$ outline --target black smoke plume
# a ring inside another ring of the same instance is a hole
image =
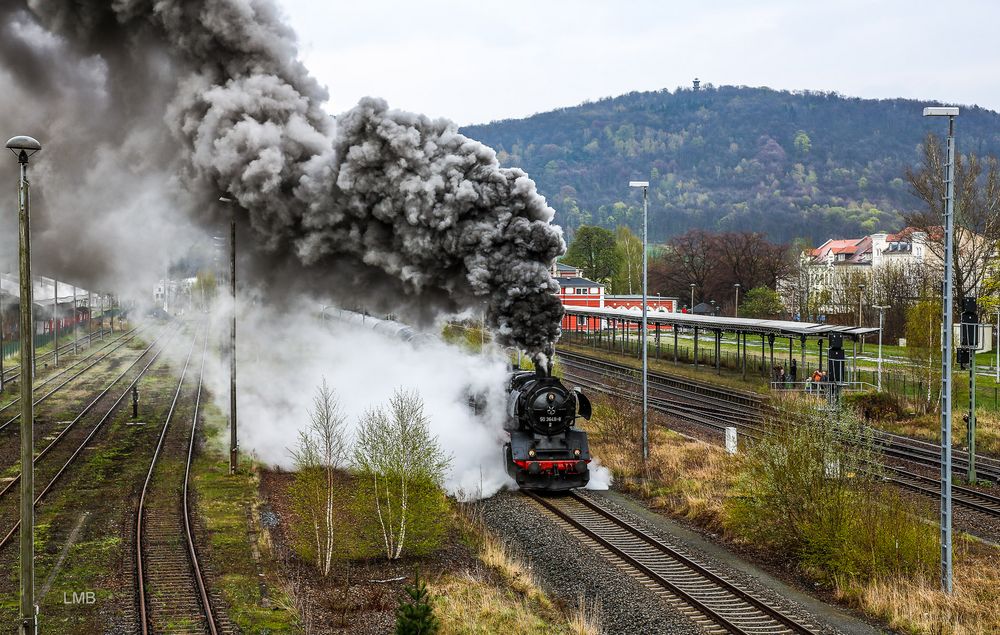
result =
[[[158,103],[179,152],[162,156],[158,164],[181,171],[183,190],[195,194],[195,209],[225,192],[239,202],[242,227],[256,239],[256,271],[269,274],[275,287],[303,280],[350,303],[410,308],[424,315],[482,308],[502,342],[539,354],[557,340],[562,312],[548,266],[565,248],[560,229],[550,223],[554,215],[524,171],[500,168],[493,150],[458,133],[454,123],[390,109],[381,99],[367,99],[334,120],[322,109],[326,94],[298,61],[295,39],[272,0],[73,0],[8,0],[3,19],[35,23],[59,40],[53,44],[22,28],[0,51],[5,61],[30,60],[32,71],[17,79],[54,98],[65,93],[66,78],[46,72],[51,68],[65,75],[66,64],[52,58],[76,55],[107,71],[99,93],[118,129],[146,121]],[[158,135],[145,135],[132,143],[163,143]],[[170,94],[168,106],[150,96]],[[205,221],[215,220],[219,210],[202,214]]]

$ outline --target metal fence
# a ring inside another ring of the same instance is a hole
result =
[[[636,332],[606,330],[589,332],[565,330],[561,339],[565,341],[625,355],[641,358],[641,339]],[[774,367],[790,368],[788,356],[775,355],[772,362],[770,355],[753,354],[753,347],[747,346],[746,374],[767,379],[771,383],[803,383],[815,368],[799,366],[797,376],[786,375],[787,382],[778,382],[774,374]],[[925,399],[928,391],[927,381],[914,373],[882,370],[882,389],[908,399]],[[674,335],[668,332],[661,334],[658,342],[652,334],[648,344],[649,358],[667,361],[675,361]],[[848,365],[846,372],[850,384],[857,390],[865,389],[876,390],[879,383],[877,370],[864,368],[853,369]],[[1000,387],[979,383],[976,390],[977,410],[991,410],[1000,412]],[[714,340],[699,340],[696,364],[715,371],[716,365]],[[744,355],[731,351],[721,351],[718,361],[719,370],[743,373],[742,360]],[[676,347],[676,363],[695,364],[694,345],[686,341]],[[963,383],[956,374],[955,384],[957,389],[955,404],[958,409],[962,409],[962,399],[967,400],[967,382]],[[933,381],[929,391],[936,396],[941,381]],[[797,354],[794,358],[799,365],[801,360]]]

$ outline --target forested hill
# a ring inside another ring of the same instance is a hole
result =
[[[928,131],[944,133],[947,120],[922,117],[923,102],[902,99],[868,100],[829,93],[777,91],[765,88],[710,87],[695,91],[691,89],[630,94],[514,120],[465,127],[462,132],[497,149],[502,165],[524,167],[557,212],[557,221],[570,231],[583,224],[641,226],[641,198],[627,187],[630,179],[650,179],[650,233],[658,241],[692,228],[763,231],[778,242],[805,236],[815,241],[900,228],[899,213],[919,206],[905,181],[904,170],[920,161],[920,144]],[[1000,114],[977,107],[964,107],[957,121],[958,151],[1000,155]]]

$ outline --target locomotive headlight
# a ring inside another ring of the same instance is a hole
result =
[[[529,449],[528,454],[528,455],[530,458],[534,458],[536,455],[536,451],[533,449]]]
[[[574,455],[575,457],[579,457],[581,454],[581,450],[579,449],[575,449],[574,451]]]
[[[555,394],[550,392],[550,393],[547,394],[547,399],[550,403],[551,402],[555,400]]]

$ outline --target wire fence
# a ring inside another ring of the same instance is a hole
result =
[[[800,355],[793,356],[798,370],[794,376],[790,372],[791,364],[787,353],[783,356],[777,354],[772,358],[767,350],[761,356],[759,348],[747,346],[744,371],[744,354],[733,351],[721,350],[716,361],[715,340],[699,340],[697,354],[697,366],[764,379],[771,383],[792,385],[804,382],[817,369],[810,366],[802,367]],[[641,340],[637,332],[607,330],[586,332],[566,330],[561,338],[565,341],[641,359]],[[904,372],[883,369],[881,385],[883,390],[904,398],[917,401],[935,401],[940,387],[940,379],[921,377],[917,371]],[[675,349],[673,334],[668,332],[657,338],[652,333],[648,345],[648,357],[654,359],[694,365],[696,358],[693,342],[678,342]],[[1000,386],[995,385],[987,378],[979,376],[976,391],[977,410],[991,410],[1000,412]],[[848,359],[846,378],[849,384],[874,390],[879,386],[878,370],[852,367]],[[954,383],[956,388],[955,404],[959,409],[968,399],[968,384],[956,374]],[[785,370],[785,381],[779,382],[780,370]],[[816,363],[815,357],[805,363]]]

